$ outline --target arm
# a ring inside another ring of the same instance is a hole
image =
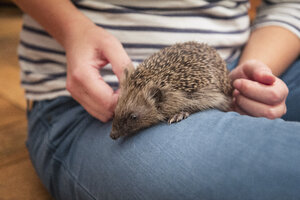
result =
[[[298,56],[300,52],[300,39],[294,34],[288,30],[277,26],[270,26],[257,29],[252,33],[250,38],[244,50],[240,60],[240,64],[248,60],[258,60],[267,65],[271,69],[273,74],[277,76],[284,72],[287,68]]]
[[[300,52],[300,11],[299,13],[300,5],[300,0],[263,0],[261,4],[257,10],[256,17],[252,24],[252,33],[248,43],[245,48],[242,56],[240,62],[241,63],[247,60],[254,59],[266,64],[272,71],[274,75],[278,76],[296,59]]]
[[[59,0],[45,1],[41,2],[37,0],[13,0],[22,10],[28,14],[33,18],[46,29],[47,32],[51,34],[64,48],[67,44],[66,43],[69,37],[73,35],[77,32],[80,31],[81,27],[86,26],[93,26],[93,23],[79,11],[76,8],[69,0]]]
[[[300,15],[299,11],[300,5],[299,0],[292,0],[288,1],[282,0],[265,0],[257,11],[256,18],[252,26],[252,32],[248,42],[243,51],[241,57],[239,64],[236,69],[230,73],[235,88],[234,93],[234,109],[241,114],[246,114],[259,117],[275,118],[280,117],[286,112],[286,108],[285,101],[288,94],[288,89],[285,83],[277,77],[286,70],[291,63],[297,58],[300,52],[300,23],[299,19]]]
[[[78,10],[69,0],[46,0],[42,2],[35,0],[13,0],[23,11],[27,13],[45,28],[64,48],[66,52],[67,62],[67,75],[66,86],[71,95],[75,99],[93,116],[104,122],[108,121],[113,115],[114,108],[117,102],[118,96],[103,80],[99,73],[99,69],[109,63],[111,63],[114,72],[120,80],[124,67],[131,63],[129,58],[119,41],[106,31],[100,27],[98,27]]]

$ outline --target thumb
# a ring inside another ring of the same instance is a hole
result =
[[[271,85],[276,81],[276,77],[270,72],[262,71],[258,72],[257,73],[255,76],[255,80],[260,83],[267,85]]]
[[[113,113],[115,109],[118,102],[119,93],[114,93],[112,97],[112,102],[111,111],[113,111]]]
[[[251,80],[267,85],[272,85],[276,80],[276,78],[272,73],[271,69],[265,64],[259,61],[253,60],[251,60],[244,63],[243,70],[244,74]]]

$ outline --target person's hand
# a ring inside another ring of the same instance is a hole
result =
[[[122,76],[124,69],[131,61],[121,44],[116,38],[103,29],[93,24],[86,27],[73,34],[66,43],[65,47],[67,58],[67,74],[66,87],[74,99],[78,101],[91,115],[103,122],[106,122],[112,118],[118,98],[118,93],[113,91],[113,90],[102,78],[98,70],[109,62],[112,66],[113,71],[119,80]]]
[[[285,101],[288,94],[288,89],[285,83],[281,80],[272,74],[271,70],[263,63],[259,61],[255,60],[248,60],[250,61],[243,62],[232,71],[231,71],[229,75],[233,82],[234,91],[233,92],[233,108],[237,113],[258,117],[265,117],[271,119],[279,118],[286,113],[286,106]]]

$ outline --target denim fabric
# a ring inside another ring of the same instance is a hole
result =
[[[300,100],[300,56],[299,59],[294,63],[291,66],[280,78],[286,83],[290,91],[286,101],[287,107],[288,112],[283,117],[284,120],[293,121],[300,121],[300,108],[299,104]]]
[[[186,200],[190,199],[211,200],[270,200],[300,199],[300,122],[284,121],[290,119],[299,121],[299,106],[295,106],[299,98],[299,89],[300,61],[281,77],[289,86],[291,98],[288,98],[288,112],[284,119],[271,120],[240,115],[234,112],[225,113],[217,110],[209,110],[197,113],[176,124],[169,125],[162,123],[142,131],[134,136],[120,139],[115,141],[110,138],[111,122],[102,123],[92,117],[75,101],[69,97],[61,97],[54,100],[37,102],[28,115],[29,131],[27,146],[34,166],[40,178],[55,199],[66,200],[87,200],[91,199],[104,200],[132,200],[136,199],[147,200]]]

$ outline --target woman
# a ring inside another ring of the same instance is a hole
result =
[[[28,113],[29,133],[27,145],[34,165],[42,181],[56,199],[284,199],[298,199],[300,195],[298,186],[300,182],[300,148],[299,122],[288,122],[278,118],[282,117],[286,120],[299,121],[299,108],[296,103],[300,96],[297,86],[299,82],[299,61],[295,63],[300,51],[299,10],[300,5],[298,1],[269,0],[264,2],[258,13],[256,21],[250,26],[247,13],[249,2],[241,0],[215,1],[140,1],[136,0],[124,2],[120,0],[102,1],[84,0],[80,1],[56,0],[40,2],[33,0],[24,1],[14,0],[25,13],[19,51],[19,55],[22,72],[22,84],[25,89],[27,99],[33,102],[33,106]],[[117,80],[122,77],[123,69],[131,62],[138,63],[159,49],[174,43],[192,40],[208,43],[216,48],[232,70],[230,74],[235,88],[234,94],[235,112],[224,113],[216,110],[200,112],[177,124],[169,126],[162,124],[143,131],[136,136],[115,142],[109,139],[110,123],[118,97]]]

